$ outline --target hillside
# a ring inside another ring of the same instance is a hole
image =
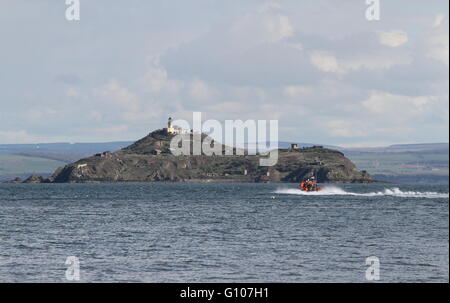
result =
[[[157,130],[131,145],[116,152],[99,154],[72,163],[57,171],[46,182],[64,183],[91,182],[155,182],[160,181],[183,182],[297,182],[316,174],[320,182],[374,182],[366,172],[359,172],[355,165],[339,151],[318,147],[305,148],[296,150],[283,149],[279,151],[279,159],[278,164],[272,167],[259,167],[259,160],[261,156],[193,156],[189,155],[175,156],[171,154],[169,148],[172,135],[168,134],[163,130]]]
[[[358,169],[368,171],[375,180],[399,183],[448,183],[449,169],[449,143],[435,143],[433,144],[402,144],[372,148],[343,148],[325,145],[326,148],[338,150],[344,153],[346,157],[352,161]],[[60,167],[92,155],[106,151],[114,152],[123,148],[129,151],[136,147],[136,143],[130,142],[112,142],[108,143],[77,143],[73,144],[65,143],[39,144],[16,144],[0,145],[0,181],[10,180],[16,177],[24,177],[33,174],[48,176],[54,172],[56,167]],[[143,151],[135,150],[136,153],[150,151],[151,147],[138,144],[138,149],[142,147]],[[280,149],[286,149],[290,146],[290,142],[279,142]],[[303,147],[311,147],[315,144],[299,143]],[[251,150],[253,145],[249,145]]]

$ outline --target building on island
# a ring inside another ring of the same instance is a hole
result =
[[[168,134],[188,134],[192,132],[193,131],[182,129],[181,127],[174,125],[173,124],[173,119],[170,117],[169,116],[167,127],[166,129]]]

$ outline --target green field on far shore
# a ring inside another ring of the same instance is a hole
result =
[[[26,174],[30,174],[35,173],[44,174],[44,173],[51,174],[59,167],[67,165],[65,162],[54,160],[36,157],[32,157],[16,155],[0,155],[0,175],[15,175],[20,176]]]

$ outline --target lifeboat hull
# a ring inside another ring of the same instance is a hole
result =
[[[317,186],[317,183],[315,182],[302,182],[299,184],[299,188],[303,191],[308,192],[318,192],[322,190],[322,187]]]

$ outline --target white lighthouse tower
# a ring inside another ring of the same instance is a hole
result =
[[[167,127],[167,133],[170,134],[174,134],[175,132],[175,130],[173,126],[173,121],[171,117],[169,117]]]

